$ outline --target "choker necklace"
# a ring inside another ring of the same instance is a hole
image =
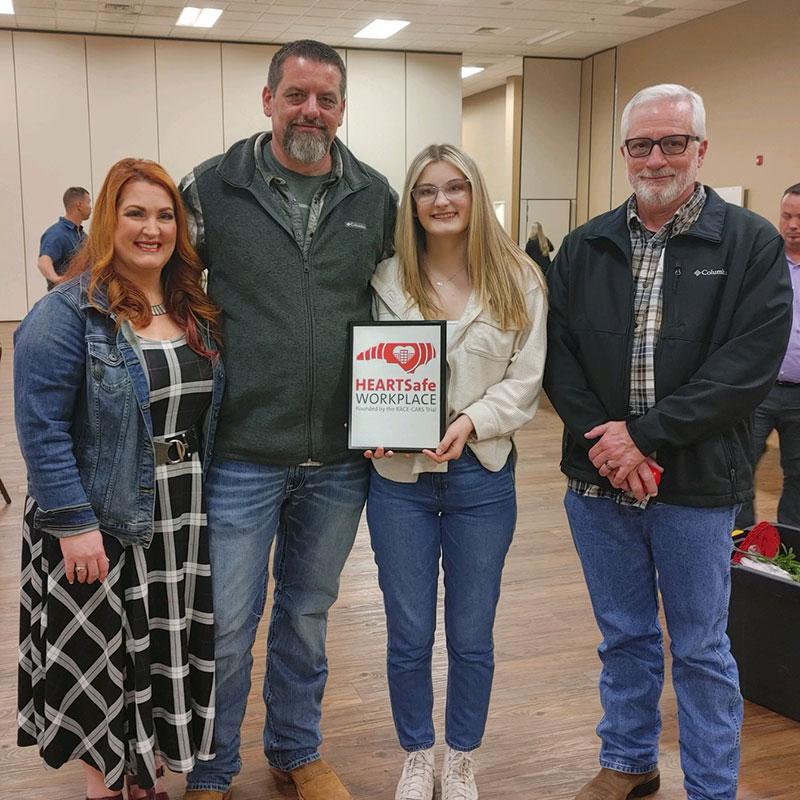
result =
[[[441,280],[434,278],[429,272],[428,275],[429,279],[433,282],[436,287],[442,287],[449,283],[453,280],[464,271],[465,271],[467,267],[466,263],[463,267],[456,272],[449,278],[445,280]]]
[[[167,314],[167,309],[163,303],[156,304],[151,305],[151,312],[153,316],[159,316]]]

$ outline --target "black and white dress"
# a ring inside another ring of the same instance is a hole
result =
[[[104,774],[104,782],[111,790],[121,789],[125,773],[134,775],[142,789],[155,784],[156,757],[172,771],[189,772],[197,759],[213,758],[214,660],[212,598],[200,456],[196,454],[184,462],[156,467],[155,533],[150,547],[122,546],[116,538],[102,534],[110,566],[105,583],[68,585],[59,540],[34,528],[35,500],[27,498],[23,535],[19,673],[18,744],[37,745],[47,767],[57,768],[69,760],[80,759]],[[183,336],[171,341],[140,340],[148,371],[154,436],[169,436],[201,423],[211,398],[213,371],[208,360],[191,351]]]

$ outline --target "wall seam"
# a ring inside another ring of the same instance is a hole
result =
[[[227,152],[228,146],[226,134],[225,115],[225,103],[224,96],[225,92],[224,87],[224,70],[222,48],[224,43],[220,41],[219,46],[220,83],[220,94],[221,106],[220,110],[222,131],[221,129],[223,148],[223,152]]]
[[[611,133],[612,141],[612,147],[610,169],[609,210],[613,208],[614,184],[614,161],[616,149],[616,137],[617,133],[616,122],[617,105],[618,97],[617,92],[618,86],[617,82],[618,74],[618,48],[614,47],[614,86],[612,106],[612,129]]]
[[[84,35],[83,39],[84,45],[84,57],[85,79],[87,107],[87,121],[88,137],[89,159],[90,181],[90,186],[94,189],[94,173],[93,169],[94,165],[92,141],[91,109],[89,87],[88,50],[86,38]]]
[[[16,62],[15,33],[11,31],[11,48],[14,89],[14,98],[16,122],[17,140],[18,170],[20,197],[20,214],[22,230],[23,274],[25,285],[25,300],[26,310],[30,310],[30,296],[28,283],[27,242],[25,225],[24,202],[24,184],[22,174],[21,139],[20,128],[20,118],[18,94]]]
[[[527,202],[525,209],[525,229],[522,228],[522,222],[523,212],[521,191],[523,186],[521,180],[523,169],[523,160],[524,158],[522,129],[525,122],[525,93],[526,65],[528,61],[528,57],[523,57],[520,103],[520,133],[519,148],[520,154],[517,172],[517,189],[518,207],[519,209],[517,223],[517,229],[513,240],[524,247],[525,242],[521,241],[523,237],[527,238]]]
[[[158,79],[158,62],[155,38],[152,42],[153,50],[154,72],[153,71],[154,79],[155,111],[156,121],[156,139],[158,163],[162,163],[162,159],[160,133],[160,125]]]
[[[595,78],[595,56],[591,56],[591,76],[590,87],[589,110],[589,125],[588,158],[586,206],[587,221],[593,217],[591,205],[591,191],[592,175],[593,153],[593,113],[595,86],[594,82]]]

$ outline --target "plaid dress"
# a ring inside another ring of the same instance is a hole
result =
[[[18,744],[37,745],[47,767],[57,768],[69,760],[80,759],[101,772],[109,789],[120,790],[126,773],[137,776],[138,785],[147,789],[155,783],[156,758],[173,771],[188,772],[197,760],[213,758],[214,660],[212,598],[200,456],[196,454],[182,463],[157,466],[154,538],[150,547],[124,546],[114,537],[102,534],[110,566],[105,583],[68,585],[59,540],[34,527],[35,500],[27,498],[23,532],[18,708]],[[155,438],[178,433],[201,421],[211,399],[212,369],[209,362],[192,351],[182,337],[171,341],[140,340],[150,380],[151,413]]]

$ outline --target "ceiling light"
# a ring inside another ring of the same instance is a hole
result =
[[[222,13],[222,9],[210,8],[185,7],[181,13],[176,23],[176,26],[186,26],[202,28],[209,28],[213,26]]]
[[[545,46],[550,44],[554,42],[567,37],[575,33],[574,29],[569,31],[559,32],[556,34],[544,39],[542,39],[537,43],[541,46]]]
[[[354,34],[354,38],[386,39],[392,36],[410,24],[410,21],[396,20],[375,19],[361,30]]]
[[[461,71],[461,75],[462,79],[469,77],[480,72],[484,71],[484,67],[476,66],[462,66]]]
[[[15,14],[12,0],[0,0],[0,14]]]
[[[534,44],[550,37],[561,32],[558,30],[551,30],[536,37],[526,40],[525,44]]]

